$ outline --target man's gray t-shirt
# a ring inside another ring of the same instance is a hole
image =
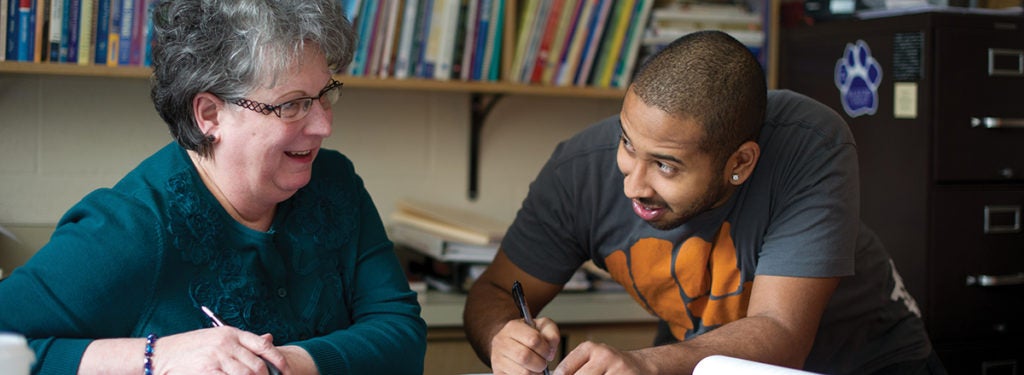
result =
[[[907,294],[881,243],[859,220],[859,184],[855,142],[844,121],[833,110],[802,95],[787,91],[770,91],[765,119],[760,138],[761,156],[753,174],[724,205],[697,216],[676,229],[656,230],[632,212],[631,201],[623,194],[623,176],[615,162],[622,129],[617,117],[607,118],[560,144],[530,187],[530,191],[501,245],[512,262],[538,279],[562,285],[588,259],[609,272],[639,304],[663,321],[659,344],[689,339],[745,316],[754,275],[806,277],[843,277],[823,316],[814,346],[804,366],[807,370],[837,374],[869,372],[896,362],[924,358],[932,351],[912,297]]]

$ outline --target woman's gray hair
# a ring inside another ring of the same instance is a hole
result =
[[[151,96],[158,112],[168,125],[175,140],[185,148],[206,156],[210,155],[213,139],[201,132],[194,120],[191,101],[199,93],[208,92],[225,99],[240,98],[260,86],[271,87],[299,60],[307,42],[323,51],[332,73],[342,72],[352,60],[356,37],[352,24],[345,17],[338,0],[159,0],[153,15],[152,65],[154,73]]]

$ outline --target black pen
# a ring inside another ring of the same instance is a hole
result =
[[[513,282],[512,290],[512,294],[517,307],[525,323],[536,330],[536,325],[533,320],[524,295],[520,282],[517,280]],[[543,371],[543,375],[550,375],[549,371],[546,367]]]
[[[201,310],[210,318],[214,327],[227,326],[213,313],[214,312],[205,306],[201,306]],[[263,359],[268,369],[270,375],[281,375],[281,371],[268,361]]]

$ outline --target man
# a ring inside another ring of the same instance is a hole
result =
[[[637,73],[625,97],[619,116],[604,120],[559,145],[534,182],[493,263],[470,289],[464,315],[466,332],[479,356],[498,373],[540,373],[554,357],[560,340],[556,323],[541,316],[532,329],[519,317],[509,290],[515,280],[521,282],[533,315],[543,308],[584,261],[591,260],[606,270],[645,308],[662,320],[654,347],[627,352],[599,343],[586,342],[565,355],[554,374],[587,373],[631,374],[691,372],[699,359],[718,354],[830,374],[917,373],[941,372],[913,299],[905,291],[896,271],[877,238],[860,223],[857,156],[853,138],[842,119],[827,107],[792,92],[767,92],[761,66],[743,45],[722,32],[698,32],[679,39],[648,60]]]

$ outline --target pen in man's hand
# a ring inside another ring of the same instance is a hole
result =
[[[201,310],[210,318],[214,327],[226,326],[210,309],[205,306],[200,306]],[[263,359],[268,369],[270,375],[281,375],[281,371],[268,361]]]
[[[513,282],[512,290],[512,294],[516,305],[519,311],[521,316],[526,324],[535,329],[537,328],[531,316],[520,282],[517,280]],[[549,371],[546,367],[543,371],[543,375],[550,375]]]

